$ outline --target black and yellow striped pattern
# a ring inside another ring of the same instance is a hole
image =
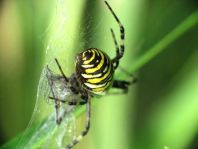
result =
[[[83,87],[90,92],[96,94],[100,95],[105,93],[106,90],[111,86],[114,72],[114,69],[111,60],[108,56],[107,54],[100,50],[95,48],[90,48],[92,49],[88,49],[78,54],[76,58],[76,72],[79,80]]]

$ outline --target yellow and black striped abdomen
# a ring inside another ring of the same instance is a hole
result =
[[[90,49],[88,49],[78,54],[76,58],[76,71],[78,78],[78,79],[84,88],[88,91],[99,95],[105,93],[106,90],[111,86],[114,72],[114,69],[111,60],[106,53],[98,49],[92,48]]]

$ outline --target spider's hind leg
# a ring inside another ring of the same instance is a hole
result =
[[[115,88],[121,89],[125,92],[129,91],[128,90],[128,87],[131,83],[129,81],[119,80],[114,80],[112,87]]]
[[[115,88],[121,89],[125,92],[124,93],[128,91],[128,89],[129,85],[133,84],[138,80],[135,79],[131,81],[119,80],[114,80],[112,87]]]
[[[128,90],[129,85],[135,84],[138,80],[138,78],[132,74],[128,72],[124,69],[121,67],[118,68],[121,69],[122,73],[123,71],[124,73],[125,74],[131,78],[131,80],[130,81],[120,80],[114,80],[113,83],[112,87],[115,88],[121,89],[125,92],[129,91]]]

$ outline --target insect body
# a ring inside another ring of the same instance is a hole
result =
[[[122,90],[127,91],[129,85],[135,82],[135,79],[132,80],[134,81],[116,80],[113,78],[115,70],[116,70],[119,64],[119,60],[123,57],[124,51],[124,39],[125,37],[124,28],[120,21],[108,3],[105,0],[105,3],[118,24],[120,29],[120,45],[116,40],[115,35],[112,29],[110,30],[113,38],[116,50],[116,56],[112,59],[104,52],[96,48],[90,48],[83,51],[76,56],[76,72],[71,75],[70,77],[66,77],[56,57],[55,60],[60,71],[61,75],[57,75],[57,76],[53,74],[49,67],[47,67],[48,75],[46,75],[48,79],[48,83],[51,89],[50,99],[54,100],[55,104],[56,114],[56,120],[57,124],[60,124],[64,115],[60,117],[60,110],[61,103],[71,105],[73,106],[78,105],[82,105],[86,104],[86,110],[87,112],[85,129],[81,133],[81,134],[73,139],[71,143],[66,146],[66,149],[71,149],[75,145],[88,133],[90,126],[90,121],[91,111],[90,107],[91,101],[91,97],[98,95],[102,95],[107,92],[110,87],[117,88]],[[69,95],[64,94],[64,91],[68,91]],[[57,84],[60,84],[61,88],[58,86],[57,88]]]

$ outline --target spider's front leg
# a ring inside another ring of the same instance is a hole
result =
[[[113,59],[112,61],[114,66],[114,70],[115,69],[119,66],[119,61],[123,56],[125,48],[125,43],[124,45],[125,37],[125,31],[124,27],[119,19],[111,7],[107,2],[106,0],[105,2],[111,13],[115,19],[119,26],[120,30],[120,41],[119,45],[118,43],[115,36],[113,29],[111,29],[111,32],[113,39],[116,50],[116,55]]]

